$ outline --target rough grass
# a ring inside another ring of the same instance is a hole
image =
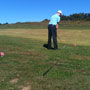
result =
[[[10,24],[6,24],[0,25],[0,29],[47,29],[48,23],[50,22],[45,21],[47,22],[28,22],[24,23]],[[59,27],[59,28],[63,29],[72,30],[79,30],[77,29],[82,30],[90,30],[90,21],[73,21],[75,22],[67,21],[61,21]]]
[[[62,31],[60,35],[62,36],[61,38],[61,42],[59,42],[59,47],[62,49],[58,51],[52,50],[45,50],[47,49],[43,48],[43,44],[47,42],[47,31],[45,30],[29,30],[21,29],[23,30],[15,29],[10,30],[0,30],[0,51],[6,52],[4,57],[0,57],[0,90],[45,90],[90,90],[90,45],[89,40],[90,38],[89,31],[78,31],[78,34],[77,31]],[[45,77],[42,76],[45,71],[50,67],[56,63],[58,60],[58,63],[49,71]],[[78,40],[77,46],[75,47],[72,46],[73,41],[76,43],[74,40]],[[64,49],[63,46],[66,45],[66,46]],[[72,37],[69,36],[71,35]]]

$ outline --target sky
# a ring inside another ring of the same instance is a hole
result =
[[[90,13],[90,0],[0,0],[0,23],[4,23],[8,22],[9,23],[24,22],[39,22],[44,20],[45,19],[50,19],[50,18],[53,14],[57,13],[58,10],[60,10],[64,13],[63,14],[68,16],[68,15],[76,13]]]

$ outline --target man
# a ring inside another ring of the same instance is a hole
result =
[[[58,25],[60,21],[60,17],[62,13],[62,11],[60,10],[58,10],[57,14],[53,15],[50,20],[48,27],[48,49],[51,49],[51,36],[53,38],[54,48],[56,50],[58,50],[57,39],[57,33]]]

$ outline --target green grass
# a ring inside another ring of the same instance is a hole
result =
[[[8,34],[0,32],[0,51],[6,52],[4,57],[0,57],[0,90],[22,90],[23,86],[24,87],[30,86],[32,88],[29,90],[90,90],[90,48],[89,44],[86,46],[82,44],[83,45],[78,45],[75,47],[72,46],[72,44],[62,43],[59,42],[59,47],[62,49],[58,51],[52,50],[45,50],[47,49],[43,48],[43,44],[47,42],[46,41],[33,38],[27,38],[25,35],[25,38],[23,34],[21,37],[21,33],[19,33],[20,37],[16,34],[14,35],[12,31],[12,34],[8,29],[7,32]],[[50,67],[56,63],[57,62],[58,60],[58,62],[55,67],[51,68],[53,69],[49,71],[45,77],[42,76],[45,71]],[[18,81],[13,83],[10,81],[15,79],[18,79]],[[63,48],[64,45],[66,45],[66,48]],[[17,29],[16,32],[18,32]],[[42,35],[41,38],[43,37]],[[13,34],[14,36],[13,38]],[[88,41],[87,43],[89,43]],[[16,38],[15,36],[16,35]],[[38,35],[37,36],[38,38]]]
[[[73,29],[71,30],[66,30],[68,29],[62,30],[63,29],[58,29],[58,42],[60,43],[71,44],[76,43],[78,45],[90,46],[90,31],[85,29],[86,30],[76,30],[78,29],[74,30]],[[48,31],[47,29],[0,29],[0,35],[3,36],[3,35],[7,36],[16,37],[29,38],[35,40],[43,41],[47,41],[48,39],[48,33],[47,35]]]
[[[11,24],[6,24],[0,25],[0,29],[47,29],[48,27],[48,22],[31,22],[29,23],[25,23]],[[70,22],[66,21],[68,22],[60,22],[59,27],[59,28],[65,30],[63,29],[67,30],[65,29],[70,30],[90,30],[90,22],[88,22],[84,21],[86,22],[82,21],[78,23],[79,22]]]

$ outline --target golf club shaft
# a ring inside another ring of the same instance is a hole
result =
[[[60,37],[60,36],[57,35],[57,38],[60,40],[58,41],[62,43],[62,41]],[[67,46],[65,45],[62,47],[65,48]]]

